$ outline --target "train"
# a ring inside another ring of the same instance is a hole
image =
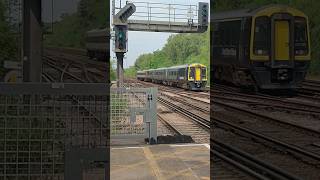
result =
[[[267,5],[257,8],[236,10],[213,13],[211,17],[211,26],[213,29],[211,32],[211,45],[212,77],[214,81],[232,83],[237,86],[253,88],[255,90],[293,90],[299,88],[306,75],[310,65],[311,57],[310,37],[308,16],[300,10],[284,5]]]
[[[197,91],[201,91],[205,89],[207,82],[207,68],[205,65],[198,63],[194,63],[192,64],[188,64],[170,67],[165,68],[151,69],[148,70],[138,71],[136,76],[138,80],[166,85],[171,86],[183,88],[189,90]]]
[[[106,61],[109,56],[110,35],[108,27],[103,29],[96,29],[86,32],[86,44],[87,56],[92,59],[95,59],[99,61]]]

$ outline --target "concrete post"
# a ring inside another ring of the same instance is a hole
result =
[[[116,53],[117,59],[117,87],[123,87],[124,79],[124,74],[123,63],[124,53]]]
[[[42,33],[41,4],[41,0],[24,0],[23,3],[23,82],[41,82],[42,66]]]

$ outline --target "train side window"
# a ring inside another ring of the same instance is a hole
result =
[[[179,76],[184,76],[185,72],[185,69],[183,68],[182,67],[179,71]]]
[[[236,20],[232,21],[220,22],[219,27],[219,29],[214,31],[214,44],[218,45],[229,46],[237,46],[239,45],[241,26],[241,21],[239,20]]]
[[[234,46],[238,46],[239,44],[240,39],[241,25],[241,21],[239,20],[235,20],[237,21],[232,21],[230,24],[230,28],[231,32],[230,36],[232,41],[231,40],[231,45]]]
[[[203,67],[202,66],[201,73],[202,78],[204,78],[205,80],[206,76],[206,69],[207,68]]]
[[[255,54],[258,55],[268,55],[270,50],[270,45],[271,33],[270,29],[271,27],[270,18],[266,16],[260,16],[262,17],[257,17],[255,21],[254,36],[253,49]]]
[[[304,55],[308,54],[308,40],[307,27],[307,23],[305,18],[301,17],[295,17],[294,34],[294,47],[295,55]]]

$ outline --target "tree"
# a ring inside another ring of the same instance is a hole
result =
[[[3,5],[3,1],[0,1],[0,77],[3,77],[5,72],[4,68],[3,67],[3,62],[7,60],[17,60],[18,58],[18,46],[15,35],[11,32],[9,25],[6,19],[5,14],[6,9],[4,3]]]

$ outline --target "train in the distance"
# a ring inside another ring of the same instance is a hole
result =
[[[190,90],[200,91],[205,89],[207,82],[207,67],[204,65],[197,63],[192,63],[194,64],[189,64],[164,68],[152,69],[140,71],[137,72],[137,78],[138,80],[150,82],[162,84],[170,86],[179,87]]]
[[[87,56],[92,59],[95,59],[99,61],[106,61],[109,56],[110,34],[109,29],[105,28],[106,29],[97,29],[89,31],[86,34],[86,44]]]
[[[226,81],[244,87],[252,87],[256,90],[262,89],[267,90],[296,89],[304,79],[308,70],[311,58],[310,38],[308,18],[303,12],[294,8],[283,5],[269,5],[258,8],[229,11],[213,13],[211,20],[213,30],[211,32],[212,42],[211,61],[213,62],[212,77],[214,81]]]

